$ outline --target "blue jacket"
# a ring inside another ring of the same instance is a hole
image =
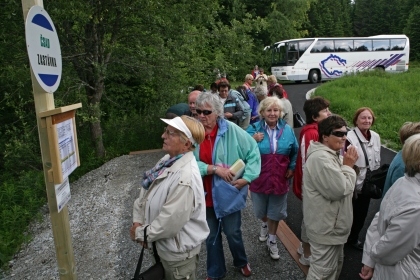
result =
[[[405,170],[405,165],[402,158],[402,151],[399,151],[394,158],[391,163],[387,174],[386,179],[384,186],[382,197],[383,198],[387,192],[395,182],[395,181],[404,176]]]
[[[258,100],[253,92],[249,89],[247,89],[246,93],[247,93],[249,98],[248,101],[247,101],[251,109],[251,117],[258,116],[258,108],[259,104]],[[258,121],[259,121],[258,118],[254,120],[249,121],[251,122],[249,123],[254,123]]]
[[[282,134],[278,141],[277,147],[276,154],[280,154],[285,155],[290,157],[290,163],[288,169],[294,170],[296,165],[297,153],[298,149],[298,145],[293,129],[282,119],[278,119],[278,125],[280,129],[285,126]],[[268,134],[264,128],[265,124],[265,120],[263,120],[249,126],[246,131],[251,135],[255,134],[256,132],[260,132],[264,133],[264,137],[262,141],[257,143],[259,150],[261,154],[270,154],[270,143]]]

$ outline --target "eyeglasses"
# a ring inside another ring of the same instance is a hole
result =
[[[332,130],[331,135],[337,136],[335,137],[340,137],[340,138],[344,136],[347,136],[347,131],[333,131]]]
[[[172,136],[178,134],[178,132],[173,131],[169,130],[166,126],[164,129],[164,134],[165,132],[168,136]]]
[[[205,115],[209,115],[213,112],[210,110],[204,110],[196,109],[197,114],[199,115],[203,114]]]

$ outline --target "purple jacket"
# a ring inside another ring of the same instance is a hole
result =
[[[290,161],[290,157],[285,155],[279,154],[262,154],[261,157],[261,172],[259,177],[255,180],[251,182],[250,187],[250,191],[257,193],[269,194],[280,195],[287,193],[289,190],[289,180],[285,177]]]

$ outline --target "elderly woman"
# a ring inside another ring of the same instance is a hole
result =
[[[224,119],[223,106],[215,95],[204,92],[197,97],[196,104],[196,110],[205,129],[205,139],[194,152],[203,180],[206,197],[206,217],[210,232],[209,236],[206,241],[207,255],[207,279],[218,279],[224,277],[226,271],[221,232],[225,233],[233,259],[234,266],[240,268],[243,276],[251,276],[251,271],[243,243],[241,229],[241,214],[240,209],[244,207],[248,189],[247,185],[259,176],[261,165],[261,160],[255,140],[238,126]],[[244,160],[245,168],[242,177],[232,182],[236,174],[229,169],[238,159]],[[239,203],[237,207],[233,207],[231,213],[227,212],[222,215],[220,210],[226,208],[226,205],[220,205],[227,200]]]
[[[420,133],[410,137],[406,140],[402,150],[402,157],[406,171],[403,177],[397,180],[387,193],[381,203],[380,210],[376,215],[371,224],[367,232],[362,261],[364,265],[360,274],[361,279],[371,279],[373,274],[373,279],[388,280],[399,279],[397,280],[420,279],[420,169]]]
[[[318,123],[332,114],[329,110],[330,102],[322,97],[314,97],[305,101],[303,108],[306,118],[306,125],[301,129],[299,139],[299,144],[298,157],[296,163],[296,167],[293,180],[293,193],[302,201],[302,185],[303,171],[307,157],[307,151],[311,141],[317,142],[319,138],[318,129]],[[304,224],[304,220],[302,220],[301,231],[301,239],[302,241],[298,249],[298,254],[300,254],[299,262],[304,265],[309,265],[311,260],[310,255],[311,255],[309,241],[306,232],[306,228]]]
[[[359,239],[359,234],[364,225],[370,203],[370,197],[362,194],[362,189],[367,170],[366,162],[363,150],[361,144],[364,148],[368,157],[369,167],[371,171],[378,169],[380,166],[381,160],[380,155],[381,145],[380,136],[369,128],[375,123],[375,117],[373,111],[367,107],[362,107],[357,110],[353,118],[354,130],[349,132],[347,137],[346,148],[350,145],[356,147],[359,157],[356,164],[360,169],[360,172],[357,178],[356,187],[353,203],[353,223],[350,235],[347,243],[352,246],[360,250],[363,250],[363,243]]]
[[[404,176],[405,171],[405,167],[404,163],[402,159],[402,149],[396,155],[392,161],[389,167],[384,186],[382,197],[383,198],[390,187],[394,184],[396,180]],[[420,133],[420,122],[412,123],[414,122],[407,122],[399,129],[399,135],[401,144],[404,145],[405,141],[411,136]]]
[[[281,84],[277,83],[277,79],[274,75],[270,75],[269,77],[268,75],[267,82],[268,96],[273,96],[273,94],[272,90],[275,86],[279,86],[283,91],[283,95],[287,100],[288,96],[286,92]]]
[[[130,230],[130,235],[132,239],[143,244],[144,238],[144,229],[147,225],[147,241],[156,242],[157,252],[162,262],[165,272],[165,279],[196,279],[196,272],[201,244],[208,236],[209,230],[206,222],[205,201],[202,182],[199,169],[193,153],[194,148],[204,140],[204,129],[201,123],[191,117],[183,116],[169,120],[161,119],[168,124],[162,135],[163,140],[163,150],[168,153],[150,170],[145,172],[139,198],[134,202],[133,217],[133,225]]]
[[[287,194],[289,190],[289,179],[293,177],[297,155],[298,144],[292,128],[281,118],[282,110],[282,103],[280,99],[276,97],[268,97],[260,103],[258,111],[261,121],[254,124],[248,127],[247,132],[258,142],[258,146],[261,156],[261,172],[259,178],[253,181],[250,186],[251,196],[256,217],[262,220],[259,239],[262,242],[267,240],[267,245],[271,258],[277,260],[279,257],[276,239],[276,232],[280,220],[284,220],[287,216]]]
[[[304,222],[312,253],[309,271],[307,276],[307,280],[322,279],[339,279],[344,257],[343,248],[349,234],[353,217],[351,204],[356,178],[356,173],[353,167],[358,157],[355,147],[350,147],[344,157],[340,156],[340,151],[344,146],[347,134],[346,123],[344,119],[336,115],[331,115],[318,123],[319,142],[311,141],[307,154],[307,158],[303,175],[303,212]]]

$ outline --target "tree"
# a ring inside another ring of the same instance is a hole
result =
[[[410,58],[413,60],[420,60],[420,23],[418,20],[420,16],[420,6],[414,6],[409,16],[407,21],[407,25],[404,30],[404,33],[409,37],[410,41]]]

